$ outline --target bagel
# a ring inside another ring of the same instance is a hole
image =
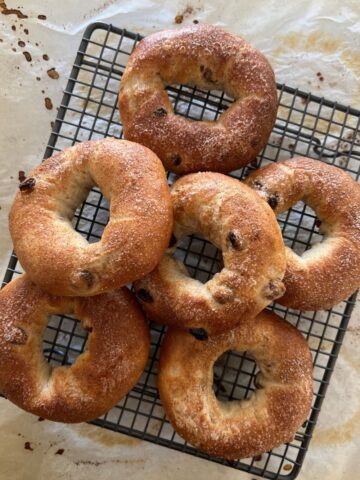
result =
[[[199,342],[187,332],[169,328],[161,348],[158,376],[158,386],[161,400],[166,414],[177,433],[193,445],[206,453],[231,460],[259,455],[292,439],[296,431],[306,419],[312,402],[312,363],[310,351],[305,340],[297,329],[271,312],[263,311],[254,321],[246,319],[235,329],[204,342]],[[213,381],[213,364],[227,350],[246,351],[251,354],[260,370],[256,382],[258,387],[249,399],[224,402],[218,401],[212,389]]]
[[[271,208],[263,202],[255,192],[237,180],[218,173],[204,172],[185,176],[175,182],[171,190],[174,218],[174,235],[178,241],[186,235],[200,234],[222,251],[224,268],[205,284],[195,279],[190,278],[184,264],[173,257],[171,249],[167,251],[156,268],[148,275],[134,283],[136,293],[145,310],[154,321],[192,330],[195,335],[204,337],[220,333],[235,326],[245,315],[254,317],[270,303],[285,292],[282,280],[286,266],[285,251],[279,227]]]
[[[199,171],[210,171],[229,172],[247,164],[254,159],[267,142],[276,118],[277,96],[273,70],[264,56],[241,38],[215,26],[207,25],[196,25],[176,30],[169,30],[153,34],[140,41],[129,59],[120,84],[119,105],[125,138],[145,145],[155,152],[163,162],[166,169],[181,174]],[[205,90],[220,90],[236,100],[217,118],[206,119],[206,112],[201,113],[201,121],[194,121],[175,114],[165,87],[174,84],[194,84]]]
[[[338,168],[320,161],[302,157],[295,158],[269,165],[252,173],[246,180],[247,185],[255,189],[272,207],[277,215],[285,211],[301,200],[302,200],[314,210],[321,224],[320,231],[324,236],[324,241],[314,245],[300,256],[286,246],[287,267],[284,281],[286,289],[285,295],[276,302],[292,308],[311,311],[328,309],[349,297],[360,285],[360,186],[350,175]]]
[[[29,278],[45,290],[55,295],[86,296],[98,294],[123,286],[153,270],[168,245],[172,227],[172,214],[170,194],[164,169],[159,159],[146,147],[122,140],[104,139],[82,143],[56,154],[34,169],[26,180],[21,183],[9,216],[10,231],[16,253]],[[74,230],[71,223],[75,210],[86,198],[91,188],[97,185],[106,199],[110,201],[110,218],[99,241],[91,244],[79,233]]]
[[[150,346],[149,330],[140,308],[131,293],[125,288],[93,297],[55,297],[43,292],[24,275],[12,281],[0,291],[0,391],[11,401],[26,411],[50,420],[69,423],[86,421],[96,418],[111,409],[138,381],[146,365]],[[72,366],[51,367],[44,359],[42,349],[42,335],[46,327],[48,315],[73,313],[90,333],[87,344],[87,350],[78,357]]]

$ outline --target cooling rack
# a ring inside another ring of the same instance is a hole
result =
[[[305,456],[355,302],[354,296],[328,311],[316,312],[299,312],[275,304],[269,307],[297,327],[307,339],[313,355],[314,373],[314,392],[312,409],[307,420],[299,430],[291,442],[258,457],[229,462],[203,454],[188,444],[174,432],[163,411],[156,386],[156,373],[164,328],[153,324],[151,328],[152,335],[151,352],[147,366],[138,385],[113,409],[92,423],[100,426],[219,463],[269,479],[294,479],[299,472]],[[62,149],[81,141],[109,136],[121,138],[122,130],[117,104],[119,84],[128,57],[142,36],[107,24],[95,23],[86,29],[77,54],[52,131],[45,154],[45,158]],[[253,168],[298,154],[322,160],[344,169],[358,181],[360,173],[360,111],[344,106],[285,85],[278,85],[279,110],[277,120],[268,144],[254,162],[246,168],[232,173],[237,179],[246,176]],[[257,370],[256,363],[244,352],[226,352],[214,366],[214,391],[219,400],[227,401],[248,398],[255,389],[254,381]],[[55,366],[72,364],[86,346],[87,334],[73,316],[52,316],[49,321],[43,340],[45,358]],[[195,87],[172,85],[167,88],[176,113],[195,120],[214,120],[231,104],[231,99],[220,92],[199,90]],[[300,254],[322,238],[316,216],[311,209],[301,202],[278,218],[286,244]],[[204,283],[221,268],[221,255],[211,244],[196,235],[187,238],[177,247],[176,256],[185,263],[191,275]],[[84,203],[76,212],[73,225],[90,242],[98,241],[108,218],[108,205],[98,189],[94,188]],[[21,267],[13,253],[4,280],[4,285],[22,272]],[[170,174],[169,183],[174,180]]]

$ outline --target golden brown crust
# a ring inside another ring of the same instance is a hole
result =
[[[171,251],[166,252],[156,269],[135,283],[135,288],[146,311],[154,321],[183,328],[204,328],[209,335],[221,333],[239,323],[244,316],[255,316],[277,297],[282,296],[284,289],[282,281],[286,266],[285,251],[279,228],[272,210],[249,188],[237,180],[218,173],[207,172],[188,175],[180,179],[173,185],[171,193],[173,202],[174,222],[174,235],[178,239],[191,234],[200,234],[222,251],[224,268],[205,284],[190,278],[183,264],[174,259]]]
[[[93,297],[55,297],[43,292],[24,275],[14,280],[0,291],[0,391],[11,401],[25,410],[51,420],[69,423],[87,421],[102,415],[114,406],[138,381],[146,365],[150,346],[149,330],[140,308],[131,293],[125,288]],[[45,361],[42,351],[42,334],[47,324],[48,314],[72,313],[83,322],[84,327],[90,330],[86,352],[80,355],[72,366],[52,367]]]
[[[207,453],[229,459],[235,459],[256,456],[290,440],[307,417],[312,402],[312,366],[311,355],[305,340],[295,328],[271,312],[264,311],[251,321],[246,320],[237,328],[201,343],[188,333],[171,328],[166,335],[161,351],[158,379],[160,397],[166,413],[175,430],[188,442]],[[258,379],[262,388],[256,390],[248,400],[236,401],[224,403],[217,400],[212,389],[214,362],[227,350],[247,351],[253,356],[261,372]]]
[[[119,107],[124,128],[125,138],[144,144],[153,150],[160,158],[167,169],[180,174],[206,170],[211,171],[227,172],[245,165],[253,160],[266,143],[276,118],[277,100],[275,79],[271,66],[261,53],[238,36],[233,35],[218,27],[209,25],[198,25],[175,30],[168,30],[148,36],[139,43],[129,59],[121,83],[119,97]],[[222,90],[236,100],[218,119],[211,117],[202,121],[193,121],[175,114],[164,86],[172,84],[194,84],[205,90]]]
[[[246,179],[246,183],[253,188],[268,202],[270,197],[276,198],[275,213],[280,214],[302,200],[312,208],[321,222],[320,231],[324,236],[324,241],[307,251],[300,257],[287,247],[287,268],[284,280],[286,288],[285,295],[278,302],[289,307],[304,310],[316,310],[327,309],[347,298],[360,286],[360,185],[341,169],[323,162],[302,157],[295,158],[267,166],[254,172]]]
[[[172,227],[172,210],[169,190],[164,169],[159,159],[148,148],[130,142],[108,138],[103,140],[84,142],[54,155],[33,170],[28,177],[34,179],[35,184],[30,188],[20,190],[16,196],[9,216],[10,230],[16,252],[23,267],[33,281],[47,291],[57,295],[94,295],[120,287],[146,274],[155,267],[168,245]],[[85,200],[90,189],[96,184],[110,203],[110,219],[99,242],[90,244],[72,227],[71,222],[75,209]]]

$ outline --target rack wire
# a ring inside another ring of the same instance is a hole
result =
[[[195,449],[176,434],[164,414],[156,386],[156,376],[161,342],[165,328],[151,324],[152,340],[149,361],[140,382],[116,407],[93,423],[97,425],[270,479],[294,479],[300,471],[355,302],[356,294],[327,312],[299,312],[275,304],[269,307],[297,327],[307,339],[313,355],[314,373],[314,392],[312,409],[308,419],[299,430],[292,441],[259,457],[230,462],[209,456]],[[45,154],[45,158],[64,148],[85,140],[110,136],[122,138],[122,127],[117,106],[119,83],[128,58],[141,36],[106,24],[94,23],[86,29],[71,72]],[[298,154],[322,160],[344,169],[358,181],[360,174],[360,111],[333,102],[284,85],[278,85],[279,110],[275,127],[267,145],[255,161],[247,167],[231,174],[237,178],[243,178],[254,168]],[[244,352],[226,352],[214,366],[214,391],[219,400],[227,401],[248,398],[255,389],[256,363]],[[51,316],[43,341],[45,357],[54,365],[70,365],[86,347],[87,333],[71,315]],[[172,85],[167,88],[176,113],[195,120],[215,120],[231,104],[231,99],[219,91],[206,92],[190,86]],[[322,238],[315,213],[301,202],[278,218],[286,244],[300,254]],[[209,243],[196,235],[187,238],[177,247],[176,256],[183,260],[192,276],[205,282],[221,269],[221,254]],[[98,189],[94,187],[84,204],[75,212],[74,227],[90,242],[98,241],[108,218],[108,205]],[[22,272],[21,267],[13,253],[4,280],[4,285]],[[169,184],[174,180],[169,174]]]

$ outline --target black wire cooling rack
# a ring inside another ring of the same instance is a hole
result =
[[[299,328],[307,339],[313,355],[314,369],[314,392],[312,409],[308,419],[291,442],[258,457],[229,462],[203,454],[185,442],[175,433],[164,414],[156,386],[156,375],[161,341],[164,333],[164,327],[152,325],[152,341],[149,362],[139,383],[116,407],[93,423],[104,427],[270,479],[293,479],[298,474],[305,456],[355,301],[355,295],[327,312],[301,312],[284,308],[276,304],[271,307],[280,315]],[[87,28],[79,48],[45,154],[45,159],[57,151],[81,141],[112,136],[121,138],[122,131],[117,104],[119,84],[128,57],[141,37],[136,34],[97,22]],[[298,153],[336,165],[345,170],[358,181],[360,173],[360,112],[284,85],[278,85],[279,107],[277,120],[268,144],[253,164],[231,175],[241,178],[254,168]],[[244,353],[226,352],[214,366],[214,391],[220,401],[248,398],[255,389],[254,380],[257,370],[256,363]],[[86,346],[87,334],[72,316],[52,316],[44,337],[44,355],[54,365],[71,365]],[[215,120],[232,100],[219,92],[206,92],[193,87],[176,85],[167,88],[176,113],[195,119]],[[321,238],[314,212],[300,203],[279,218],[285,242],[300,254]],[[191,275],[204,282],[221,268],[221,256],[211,244],[198,237],[193,236],[185,239],[177,249],[176,255],[184,261]],[[108,207],[99,190],[95,188],[90,193],[86,201],[77,211],[74,218],[74,227],[91,242],[98,241],[108,218]],[[20,273],[21,268],[13,254],[4,280],[4,284]]]

